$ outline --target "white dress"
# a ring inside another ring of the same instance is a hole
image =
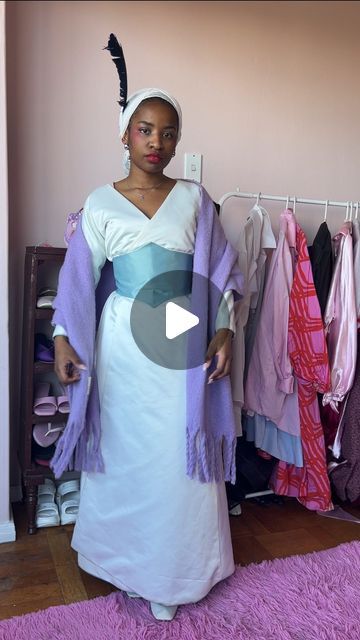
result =
[[[226,494],[224,483],[202,483],[186,476],[186,371],[167,369],[152,362],[139,350],[132,336],[129,319],[133,300],[114,292],[109,296],[103,311],[97,337],[97,369],[100,395],[102,434],[101,446],[105,464],[105,473],[82,473],[80,506],[71,546],[78,552],[79,566],[87,572],[111,583],[121,589],[134,592],[148,600],[168,605],[176,605],[195,602],[204,597],[216,583],[232,574],[234,567]],[[200,196],[199,185],[179,180],[153,218],[149,218],[110,185],[99,187],[87,198],[82,218],[83,231],[92,252],[95,278],[96,282],[105,260],[137,249],[151,242],[171,250],[193,253]]]

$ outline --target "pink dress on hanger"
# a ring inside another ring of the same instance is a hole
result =
[[[334,271],[324,316],[331,371],[331,389],[323,396],[323,405],[330,404],[336,411],[338,402],[342,402],[352,386],[355,373],[357,354],[357,314],[355,296],[352,227],[352,222],[345,222],[341,229],[333,239],[336,259]]]
[[[297,223],[296,228],[296,245],[297,259],[293,283],[290,295],[288,343],[289,354],[295,376],[298,383],[298,394],[304,466],[300,468],[281,461],[276,465],[270,484],[275,493],[295,497],[308,509],[325,511],[333,509],[330,486],[327,471],[324,436],[320,418],[317,392],[324,393],[330,390],[330,373],[327,349],[320,307],[315,289],[305,234]]]
[[[330,411],[337,412],[337,429],[329,445],[334,457],[338,459],[342,456],[342,441],[344,425],[343,419],[346,407],[348,396],[353,384],[357,358],[356,351],[358,338],[356,332],[356,327],[360,327],[360,265],[359,222],[356,218],[353,223],[349,222],[345,223],[333,239],[336,258],[336,264],[326,308],[325,318],[331,368],[332,392],[325,397],[324,402],[330,402]],[[328,405],[322,408],[327,409]]]

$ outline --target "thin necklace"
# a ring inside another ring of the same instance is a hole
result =
[[[162,180],[161,182],[154,186],[150,187],[138,187],[128,188],[129,191],[135,190],[136,191],[148,191],[155,190],[161,186],[166,181]],[[144,201],[145,197],[146,196],[142,193],[139,193],[138,195],[141,201]]]

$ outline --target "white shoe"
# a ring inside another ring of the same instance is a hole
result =
[[[170,606],[166,606],[158,603],[150,602],[150,607],[153,614],[156,619],[169,621],[174,618],[178,607],[177,605]]]
[[[61,525],[67,525],[65,524],[75,523],[78,514],[80,498],[80,481],[77,479],[73,480],[70,480],[60,483],[57,488],[56,495],[56,502],[60,513]]]
[[[128,596],[128,597],[133,598],[141,598],[141,596],[135,592],[126,591],[128,592],[126,592]]]
[[[37,528],[53,526],[58,526],[60,523],[60,517],[58,508],[55,502],[55,497],[56,489],[55,485],[51,479],[46,478],[43,484],[38,486],[38,494],[36,512],[36,524]]]

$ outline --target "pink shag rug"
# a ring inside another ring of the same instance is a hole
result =
[[[45,610],[0,622],[0,640],[7,640],[360,640],[360,542],[354,541],[329,550],[238,567],[230,578],[214,587],[210,594],[199,603],[180,607],[174,620],[170,622],[157,622],[149,610],[149,603],[140,599],[131,599],[121,592],[115,592],[107,596],[68,605],[52,607]]]

